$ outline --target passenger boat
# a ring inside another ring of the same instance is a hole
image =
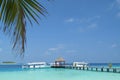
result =
[[[31,62],[33,63],[28,63],[22,66],[22,68],[44,68],[49,67],[46,62]]]
[[[73,62],[73,67],[87,67],[87,64],[89,63],[83,62]]]

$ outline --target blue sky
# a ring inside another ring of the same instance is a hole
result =
[[[120,53],[120,0],[56,0],[52,2],[50,2],[42,1],[42,3],[47,9],[49,14],[46,15],[46,17],[42,17],[41,16],[40,25],[34,24],[33,26],[35,27],[30,27],[29,23],[28,25],[27,23],[27,42],[26,51],[23,59],[19,56],[13,53],[10,38],[2,33],[3,32],[0,32],[1,36],[0,37],[0,61],[15,61],[19,63],[32,62],[41,61],[52,62],[58,57],[63,57],[67,62],[80,61],[85,61],[89,63],[92,62],[120,62],[120,57],[119,59]]]

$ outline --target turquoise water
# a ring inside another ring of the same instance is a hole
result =
[[[45,69],[14,69],[4,70],[0,70],[0,80],[120,80],[120,73],[112,73],[102,72],[86,71],[79,70],[67,69],[59,69],[47,68]]]

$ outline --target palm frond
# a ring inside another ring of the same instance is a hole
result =
[[[26,22],[28,19],[29,23],[33,24],[32,21],[33,23],[33,19],[38,25],[39,23],[37,19],[40,18],[41,14],[42,16],[46,16],[45,15],[47,12],[45,8],[36,0],[0,0],[0,18],[1,22],[5,25],[3,26],[2,27],[3,31],[10,36],[13,44],[13,48],[17,53],[21,53],[21,54],[25,52],[26,36]]]

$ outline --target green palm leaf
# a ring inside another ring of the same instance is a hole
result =
[[[40,18],[40,15],[46,16],[43,14],[47,13],[45,8],[36,0],[0,0],[0,18],[1,22],[5,25],[1,26],[4,32],[10,36],[12,40],[13,45],[13,49],[18,53],[24,54],[23,53],[25,52],[26,36],[26,22],[28,19],[29,23],[31,23],[32,25],[33,20],[37,23],[39,24],[38,20],[36,19]]]

